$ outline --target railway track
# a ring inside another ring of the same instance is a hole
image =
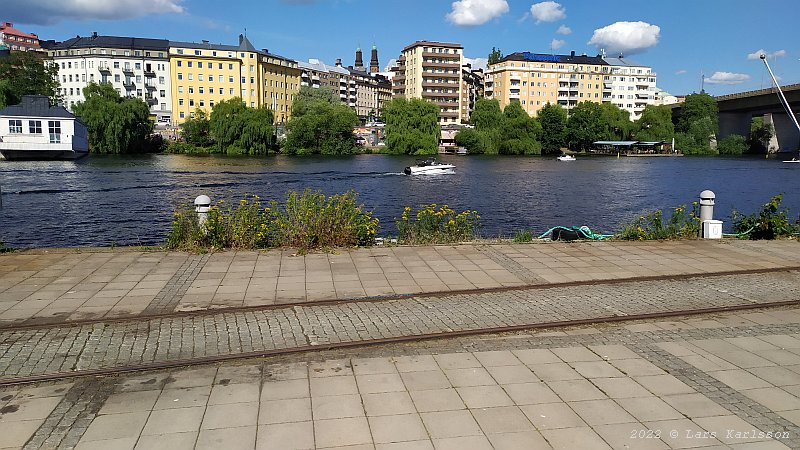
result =
[[[282,305],[268,307],[189,312],[64,324],[24,325],[0,329],[0,386],[90,376],[103,376],[305,352],[527,330],[676,317],[800,305],[800,268],[753,270],[717,274],[579,283],[450,293]]]

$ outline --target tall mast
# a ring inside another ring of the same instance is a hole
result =
[[[765,54],[761,54],[760,58],[764,63],[770,75],[777,90],[778,95],[782,105],[798,130],[800,133],[800,123],[799,125],[797,119],[792,112],[791,108],[782,91],[769,65]]]

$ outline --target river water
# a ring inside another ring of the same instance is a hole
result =
[[[800,165],[760,158],[682,157],[645,158],[585,157],[573,162],[560,162],[548,157],[441,156],[439,160],[457,165],[455,173],[430,176],[404,176],[402,168],[415,162],[411,157],[364,155],[337,158],[280,156],[263,158],[193,157],[178,155],[151,155],[143,156],[91,156],[76,162],[0,162],[0,188],[3,192],[0,213],[0,240],[15,248],[162,244],[169,230],[172,213],[177,206],[191,204],[196,195],[207,194],[214,200],[236,201],[246,194],[257,194],[264,200],[282,200],[288,191],[309,188],[331,195],[355,189],[360,199],[380,220],[379,236],[396,234],[394,221],[405,207],[431,203],[446,204],[458,211],[466,209],[477,210],[482,216],[482,236],[510,236],[524,228],[540,233],[556,225],[587,225],[597,232],[611,233],[645,211],[692,203],[703,189],[711,189],[717,194],[715,217],[725,221],[724,232],[731,231],[730,216],[732,207],[751,213],[777,193],[784,193],[784,206],[790,208],[793,221],[800,212]]]

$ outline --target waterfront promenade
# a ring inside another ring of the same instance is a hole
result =
[[[750,241],[725,240],[711,241],[538,243],[534,244],[470,244],[451,246],[405,247],[381,247],[299,255],[291,250],[251,251],[232,251],[202,254],[124,249],[68,249],[34,250],[0,255],[0,326],[53,323],[239,307],[255,307],[429,294],[614,280],[634,279],[795,267],[800,266],[800,244],[796,241]]]
[[[302,448],[375,449],[684,448],[800,448],[800,244],[796,241],[720,241],[538,243],[376,248],[299,256],[288,250],[201,254],[123,249],[39,249],[0,256],[0,448],[142,449],[165,448],[298,449]],[[759,432],[781,433],[778,441]]]

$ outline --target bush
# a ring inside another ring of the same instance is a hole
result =
[[[740,135],[732,134],[723,139],[718,143],[717,148],[720,155],[741,155],[748,151],[749,146],[745,137]]]
[[[782,199],[782,193],[771,198],[769,202],[763,205],[760,212],[747,215],[743,215],[735,209],[732,212],[732,217],[734,232],[742,236],[746,236],[752,240],[758,240],[765,239],[770,240],[779,237],[786,237],[800,234],[800,219],[793,224],[789,222],[788,216],[789,212],[788,209],[779,210]]]
[[[207,156],[210,154],[210,150],[208,148],[198,147],[188,143],[175,141],[171,141],[166,145],[165,153],[174,154],[183,154],[197,156]]]
[[[532,242],[535,238],[533,232],[529,230],[523,230],[517,232],[513,239],[513,242],[518,243],[525,243]]]
[[[478,211],[464,211],[458,214],[446,205],[437,208],[437,204],[431,204],[418,211],[415,218],[410,218],[411,208],[406,206],[401,217],[396,223],[399,233],[398,239],[401,243],[414,245],[435,244],[442,244],[467,241],[476,238],[476,230],[480,227]]]
[[[189,208],[175,212],[171,231],[164,246],[169,249],[181,249],[194,251],[211,248],[258,249],[276,247],[294,247],[302,251],[331,247],[368,246],[374,243],[379,220],[371,217],[371,212],[363,212],[363,205],[356,205],[357,194],[351,192],[326,198],[323,194],[307,190],[300,194],[294,192],[288,193],[285,206],[273,201],[268,208],[263,207],[258,196],[242,199],[236,206],[225,208],[223,200],[209,210],[205,224],[201,226],[194,211]]]
[[[0,253],[4,253],[13,252],[14,250],[13,248],[7,247],[6,246],[4,242],[5,241],[0,240]]]
[[[699,206],[697,202],[693,202],[691,211],[687,211],[685,205],[673,208],[670,218],[664,223],[663,212],[659,210],[641,216],[628,225],[624,225],[621,231],[614,237],[624,240],[653,240],[676,239],[693,239],[699,236],[701,225],[699,214]]]

